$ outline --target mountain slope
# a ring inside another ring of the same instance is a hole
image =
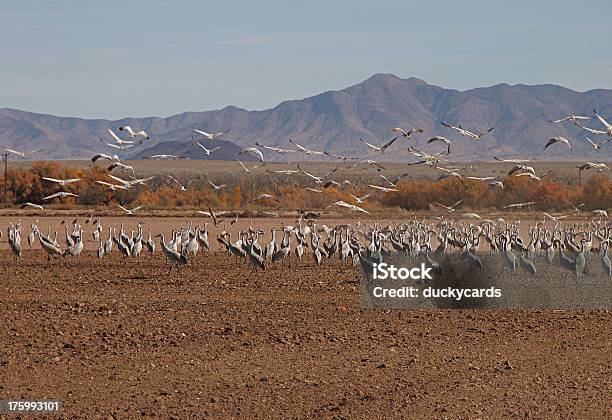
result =
[[[392,75],[378,74],[358,84],[339,91],[330,91],[304,99],[286,101],[269,110],[249,111],[232,106],[220,110],[204,112],[187,112],[164,118],[129,118],[115,121],[58,117],[9,109],[0,109],[0,137],[2,143],[21,150],[45,148],[44,159],[85,158],[98,151],[110,151],[98,139],[109,137],[105,130],[127,124],[149,132],[151,139],[138,149],[129,152],[130,157],[161,142],[188,141],[193,134],[192,127],[213,131],[231,129],[225,139],[242,147],[253,144],[256,140],[268,145],[287,147],[289,137],[313,149],[367,157],[378,156],[359,141],[360,136],[373,143],[381,143],[393,137],[392,126],[425,128],[425,133],[396,142],[381,159],[399,161],[413,158],[407,151],[409,143],[434,152],[439,146],[425,145],[428,138],[437,134],[449,137],[453,142],[452,152],[457,160],[489,159],[494,155],[519,155],[550,160],[559,159],[574,160],[578,159],[607,160],[612,158],[612,146],[599,152],[592,150],[586,143],[586,132],[570,124],[550,124],[548,120],[574,113],[590,116],[595,107],[603,116],[612,120],[612,90],[600,89],[578,92],[556,85],[499,85],[462,91],[433,86],[417,78],[402,79]],[[495,126],[493,132],[476,142],[440,125],[440,121],[458,124],[476,133]],[[575,144],[574,153],[558,145],[543,152],[543,144],[555,134],[567,137]],[[587,121],[590,127],[599,127],[598,121]],[[271,159],[278,158],[271,152],[264,152]]]

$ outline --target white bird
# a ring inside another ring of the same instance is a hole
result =
[[[108,166],[107,171],[110,172],[114,170],[116,168],[121,168],[121,171],[124,173],[131,171],[133,176],[135,176],[135,171],[133,166],[131,165],[127,165],[120,162],[113,162],[112,164]]]
[[[145,178],[138,179],[126,180],[123,179],[107,173],[107,176],[119,182],[129,189],[130,188],[137,185],[143,184],[155,178],[155,176],[153,176]]]
[[[503,209],[518,208],[520,208],[528,206],[535,204],[535,202],[531,201],[533,202],[516,203],[507,205],[503,207]]]
[[[327,208],[334,206],[334,205],[344,207],[349,209],[353,211],[359,211],[367,214],[371,214],[368,211],[362,208],[355,205],[350,204],[343,201],[336,201],[338,202],[333,203],[326,207]]]
[[[272,199],[277,202],[280,202],[280,200],[279,200],[272,195],[265,193],[263,193],[248,201],[250,202],[257,201],[263,199]]]
[[[475,213],[464,213],[462,217],[465,218],[471,218],[478,219],[482,219],[482,217]]]
[[[440,142],[446,144],[447,148],[447,154],[450,154],[450,151],[451,143],[449,139],[445,137],[441,136],[433,136],[435,137],[431,137],[428,141],[427,144],[430,144],[434,142]]]
[[[612,141],[612,139],[609,139],[599,142],[596,143],[592,141],[589,137],[586,137],[586,138],[590,144],[593,149],[600,150],[602,145],[603,145],[611,141]]]
[[[567,215],[553,216],[548,213],[544,211],[542,211],[543,214],[550,219],[555,222],[556,222],[566,217],[568,217]]]
[[[118,156],[116,155],[111,155],[100,153],[98,154],[97,154],[91,158],[91,162],[95,162],[100,159],[103,159],[115,162],[120,162],[120,160]]]
[[[463,198],[455,203],[449,206],[444,205],[440,203],[436,202],[432,203],[434,204],[444,208],[450,213],[451,213],[455,211],[457,206],[463,202]]]
[[[214,140],[230,131],[229,129],[219,132],[213,133],[209,133],[205,131],[193,128],[194,131],[204,136],[210,140]]]
[[[78,195],[73,193],[61,191],[48,196],[43,198],[43,200],[50,200],[58,197],[61,199],[68,197],[78,197]]]
[[[27,152],[22,152],[12,149],[5,147],[7,146],[2,146],[3,150],[4,150],[8,153],[14,154],[23,158],[30,156],[30,155],[44,151],[44,149],[35,150]]]
[[[297,150],[289,149],[279,148],[268,146],[263,145],[259,143],[256,140],[255,145],[263,148],[269,150],[273,151],[280,154],[294,153],[298,151]]]
[[[35,204],[30,202],[26,202],[21,205],[21,209],[23,209],[27,207],[31,207],[35,208],[39,210],[44,210],[43,206],[38,204]]]
[[[575,123],[579,120],[587,120],[591,119],[591,117],[575,115],[573,114],[556,120],[549,120],[549,122],[554,123],[558,123],[566,121],[570,121],[574,123]]]
[[[108,143],[102,140],[101,140],[104,144],[110,147],[118,150],[125,151],[135,146],[135,144],[131,144],[123,145]]]
[[[168,174],[167,176],[179,186],[179,190],[182,191],[186,191],[186,187],[183,185],[175,178],[171,175]]]
[[[308,187],[306,187],[303,189],[316,193],[321,193],[324,191],[316,189]]]
[[[252,173],[250,172],[262,166],[264,165],[255,165],[250,168],[246,167],[242,161],[238,160],[236,161],[239,162],[242,167],[244,172],[248,174]]]
[[[142,205],[131,209],[128,209],[119,204],[118,203],[118,207],[122,209],[128,216],[134,216],[136,212],[142,208],[143,207]]]
[[[168,154],[157,154],[159,155],[154,155],[143,157],[143,159],[154,160],[171,160],[186,159],[186,157],[184,156],[180,156]]]
[[[114,191],[121,189],[121,190],[125,190],[128,188],[124,185],[118,185],[109,183],[104,181],[96,180],[95,182],[98,184],[108,187],[109,190]]]
[[[138,136],[142,136],[143,138],[148,139],[150,138],[148,134],[145,130],[134,131],[130,126],[122,126],[118,128],[121,131],[125,131],[133,138]]]
[[[194,140],[194,143],[202,149],[207,156],[209,156],[217,150],[221,149],[220,145],[211,149],[208,149],[197,141]]]
[[[494,157],[495,160],[502,162],[518,164],[522,164],[527,162],[531,162],[531,160],[529,159],[505,159],[497,157]]]
[[[206,177],[205,178],[207,181],[215,191],[219,191],[225,187],[229,185],[230,184],[225,184],[217,185],[215,184]]]
[[[124,140],[120,138],[109,128],[107,130],[117,145],[132,145],[141,144],[136,141],[130,140]],[[104,139],[100,141],[104,142]]]
[[[51,182],[56,183],[60,185],[65,186],[69,184],[77,182],[81,180],[81,178],[69,179],[58,179],[46,177],[40,177],[44,180]]]
[[[604,125],[606,129],[606,133],[608,136],[612,136],[612,124],[609,123],[594,110],[593,111],[596,119],[597,119]]]
[[[486,131],[478,134],[465,129],[459,124],[456,126],[442,122],[441,123],[442,125],[448,128],[449,128],[453,129],[457,131],[462,135],[468,137],[470,137],[478,141],[479,140],[485,135],[491,132],[495,128],[491,127]]]
[[[593,210],[592,213],[596,216],[598,216],[608,218],[608,214],[606,210],[603,210],[599,209],[597,210]]]
[[[350,194],[353,199],[359,204],[363,204],[367,198],[371,196],[373,194],[371,193],[365,195],[364,196],[358,197],[352,194]]]
[[[299,150],[308,155],[322,155],[326,154],[324,152],[312,150],[305,147],[294,142],[290,137],[289,142],[291,143],[299,149]]]
[[[369,187],[380,190],[384,192],[395,192],[399,191],[399,190],[395,188],[391,188],[379,186],[375,185],[367,184]]]
[[[560,136],[555,136],[548,141],[544,147],[544,149],[545,149],[552,145],[557,143],[561,143],[567,145],[571,151],[572,147],[568,140],[564,137]]]
[[[369,147],[374,150],[380,153],[384,153],[386,149],[392,145],[397,139],[399,137],[396,137],[391,140],[379,146],[375,145],[372,144],[366,141],[362,138],[360,138],[360,142],[361,141]]]
[[[246,153],[246,154],[250,154],[256,157],[262,162],[264,162],[264,157],[262,152],[258,149],[254,147],[250,147],[242,150],[238,153],[237,152],[237,156],[239,156]]]

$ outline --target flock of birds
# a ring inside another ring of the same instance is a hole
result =
[[[608,252],[612,239],[612,227],[607,220],[593,220],[580,224],[562,224],[557,220],[551,226],[541,222],[530,226],[524,238],[520,221],[508,222],[503,219],[481,220],[477,223],[442,218],[430,222],[415,217],[412,221],[367,224],[357,220],[354,228],[351,224],[328,225],[319,222],[317,213],[302,213],[295,222],[273,227],[268,240],[263,240],[265,232],[251,223],[233,238],[226,223],[216,234],[217,246],[235,258],[235,263],[251,264],[253,272],[282,264],[291,264],[292,253],[300,262],[307,252],[316,267],[333,257],[348,265],[360,265],[370,273],[373,265],[394,254],[401,254],[413,259],[421,258],[436,273],[442,273],[446,258],[459,258],[478,270],[483,267],[481,256],[486,253],[499,256],[505,267],[513,272],[519,268],[535,276],[537,272],[535,263],[540,260],[555,264],[579,277],[590,271],[589,264],[597,257],[606,276],[612,276],[612,266]],[[160,248],[171,270],[189,264],[196,266],[198,254],[214,250],[209,238],[209,223],[194,227],[191,221],[173,229],[168,242],[162,233],[153,236],[150,226],[145,237],[145,223],[141,222],[128,234],[122,221],[118,229],[109,225],[107,238],[103,238],[102,220],[89,216],[84,224],[91,226],[92,240],[98,244],[97,255],[101,260],[115,251],[127,259],[140,259],[144,250],[156,254],[155,237],[159,239]],[[65,246],[59,243],[57,230],[52,237],[50,226],[45,235],[34,222],[27,237],[28,246],[32,249],[37,239],[47,256],[47,263],[58,257],[79,257],[85,249],[85,233],[77,215],[70,230],[65,220],[61,222],[65,231]],[[22,226],[20,222],[8,226],[8,243],[16,261],[24,255],[21,243]],[[211,210],[211,217],[217,227],[223,221]]]
[[[264,151],[282,155],[301,153],[307,156],[328,156],[342,162],[355,161],[355,163],[346,168],[337,167],[325,174],[315,174],[305,170],[297,163],[295,167],[274,170],[266,169],[269,173],[289,176],[300,173],[315,184],[304,187],[308,192],[319,193],[331,186],[343,189],[350,188],[354,192],[359,187],[348,179],[341,181],[332,178],[342,171],[364,165],[376,168],[379,173],[383,185],[364,183],[372,192],[379,191],[385,193],[398,192],[397,182],[410,174],[405,173],[393,178],[386,176],[384,166],[374,160],[350,156],[344,156],[324,151],[313,150],[292,139],[288,141],[295,149],[267,146],[255,141],[255,146],[242,149],[236,156],[249,155],[257,159],[260,163],[249,167],[237,158],[241,172],[248,175],[253,174],[255,169],[265,165]],[[440,179],[453,177],[464,183],[465,178],[487,183],[489,188],[504,188],[503,178],[493,176],[480,177],[463,175],[462,168],[449,167],[452,141],[447,137],[436,135],[428,139],[427,144],[439,143],[445,147],[437,153],[428,153],[418,149],[414,145],[410,145],[409,151],[420,160],[406,165],[426,165],[442,172]],[[157,177],[137,178],[134,167],[125,163],[115,154],[100,153],[90,158],[92,162],[107,160],[111,163],[107,168],[108,180],[98,180],[94,182],[112,191],[126,190],[143,185]],[[594,135],[606,135],[612,138],[612,125],[594,110],[592,116],[571,115],[549,122],[554,123],[570,122]],[[122,138],[109,128],[107,130],[111,140],[99,139],[105,145],[120,151],[125,151],[142,144],[151,137],[145,130],[136,130],[129,126],[120,126],[119,131],[127,134],[127,138]],[[495,157],[495,160],[513,164],[506,176],[527,177],[540,182],[551,171],[538,175],[533,167],[528,165],[531,159],[506,159]],[[407,130],[396,126],[392,131],[398,133],[396,137],[382,144],[375,144],[362,138],[361,142],[371,150],[382,155],[396,143],[400,137],[406,139],[425,130],[418,128]],[[337,201],[327,207],[342,207],[358,213],[371,214],[363,206],[365,200],[373,194],[357,196],[350,193],[353,202]],[[478,141],[495,129],[492,127],[482,132],[474,132],[465,128],[460,124],[454,125],[441,121],[442,126],[455,131],[459,134],[474,141]],[[230,131],[210,132],[193,128],[194,133],[211,142],[219,139]],[[591,169],[600,171],[610,168],[603,162],[587,162],[578,167],[580,172]],[[77,193],[66,191],[59,191],[42,198],[43,202],[70,197],[78,197]],[[556,136],[546,142],[544,149],[558,144],[567,146],[572,151],[572,145],[566,137]],[[81,179],[61,179],[42,177],[46,182],[57,184],[62,187],[81,181]],[[208,148],[201,144],[195,136],[191,140],[208,156],[214,154],[222,146]],[[168,174],[164,176],[181,191],[187,191],[191,181],[184,185],[174,176]],[[206,181],[216,193],[225,189],[230,185],[216,182],[204,175]],[[26,157],[39,151],[21,152],[5,147],[5,157],[10,154]],[[272,194],[263,193],[247,201],[250,202],[269,199],[279,202]],[[587,137],[587,141],[594,149],[599,150],[612,139],[595,142]],[[603,129],[597,129],[585,126],[584,121],[594,119],[603,124]],[[28,207],[44,210],[42,203],[25,202],[21,204],[22,208]],[[174,155],[152,155],[149,159],[179,159],[183,157]],[[119,204],[119,208],[129,215],[134,215],[142,206],[129,209]],[[504,208],[519,208],[534,203],[514,203]],[[124,174],[123,178],[111,173],[114,169],[118,169]],[[454,206],[440,205],[450,211]],[[606,210],[595,210],[599,213]]]

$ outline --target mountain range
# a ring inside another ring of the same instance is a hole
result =
[[[403,79],[390,74],[377,74],[362,82],[339,91],[328,91],[305,99],[285,101],[268,110],[250,111],[233,106],[207,112],[186,112],[167,117],[126,118],[118,120],[88,119],[47,115],[6,108],[0,109],[0,144],[23,151],[41,149],[46,151],[31,157],[35,159],[78,159],[91,157],[96,152],[117,152],[100,142],[100,138],[110,139],[106,129],[127,125],[147,131],[151,138],[142,145],[121,155],[125,157],[144,156],[150,151],[172,149],[168,142],[186,142],[192,138],[194,127],[211,132],[231,129],[222,139],[232,143],[232,153],[217,157],[231,159],[238,147],[252,146],[256,140],[265,145],[293,148],[288,138],[311,149],[386,161],[405,161],[417,159],[407,151],[410,144],[430,153],[443,149],[441,144],[427,144],[427,140],[434,135],[442,135],[452,140],[451,156],[460,161],[490,160],[494,156],[532,158],[546,160],[610,160],[612,156],[612,142],[598,151],[590,147],[586,139],[588,133],[570,122],[552,123],[548,121],[572,114],[592,116],[594,108],[605,118],[612,122],[612,89],[598,89],[580,92],[556,85],[514,85],[502,84],[462,91],[435,86],[416,78]],[[379,145],[394,137],[393,127],[422,128],[425,132],[397,140],[383,155],[369,149],[360,139]],[[493,131],[477,142],[441,125],[440,121],[458,125],[474,132],[483,132],[492,127]],[[558,135],[567,137],[573,145],[573,151],[560,143],[543,150],[548,139]],[[594,119],[583,122],[586,126],[601,129],[600,123]],[[273,152],[263,151],[267,159],[274,160],[280,157]],[[595,141],[605,140],[605,136],[588,136]],[[304,160],[311,157],[300,153],[296,159]],[[193,152],[190,157],[206,157]],[[162,142],[164,147],[154,147]]]

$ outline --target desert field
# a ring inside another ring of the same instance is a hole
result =
[[[360,269],[331,259],[316,267],[308,254],[299,262],[296,257],[250,276],[251,265],[231,258],[214,239],[215,228],[209,228],[213,250],[171,274],[161,252],[143,254],[140,260],[124,258],[116,251],[98,261],[89,225],[84,225],[85,251],[80,257],[48,261],[38,245],[29,251],[25,238],[33,218],[23,217],[25,227],[23,258],[16,262],[6,247],[1,252],[0,266],[5,273],[0,301],[0,317],[5,333],[0,336],[0,390],[3,396],[26,399],[60,399],[65,417],[250,417],[374,417],[454,418],[458,412],[467,418],[529,417],[534,418],[604,418],[610,414],[612,330],[609,310],[370,310],[361,308]],[[108,218],[101,219],[106,227],[124,222],[128,234],[141,219],[156,233],[169,234],[171,228],[184,225],[186,218]],[[293,219],[258,219],[252,225],[267,231]],[[60,217],[38,219],[41,231],[62,229]],[[229,230],[234,233],[247,227],[250,220],[241,220]],[[330,226],[347,219],[325,219]],[[0,227],[16,219],[2,217]]]

